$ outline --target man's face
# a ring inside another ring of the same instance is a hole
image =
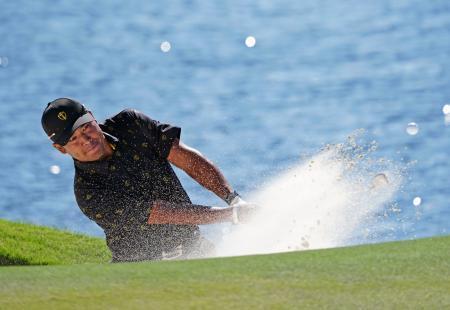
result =
[[[103,158],[108,155],[108,143],[105,138],[101,129],[96,121],[92,121],[83,125],[76,129],[66,145],[62,146],[58,144],[53,144],[54,147],[64,154],[68,154],[79,161],[85,162],[98,160]]]

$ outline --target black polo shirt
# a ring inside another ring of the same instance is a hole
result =
[[[199,227],[194,225],[148,225],[147,221],[150,213],[150,205],[155,200],[164,200],[172,202],[191,202],[167,159],[172,145],[175,139],[179,139],[181,129],[167,124],[162,124],[135,110],[125,110],[108,119],[100,126],[114,150],[112,157],[108,159],[94,162],[80,162],[75,160],[75,176],[74,185],[76,200],[83,213],[98,224],[105,232],[107,243],[113,254],[113,261],[133,261],[151,259],[159,259],[179,246],[188,247],[199,237]]]

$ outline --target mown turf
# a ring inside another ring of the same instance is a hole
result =
[[[445,309],[450,307],[450,237],[437,238],[335,249],[298,252],[280,254],[185,261],[173,261],[119,264],[94,264],[53,266],[0,267],[0,309],[234,309],[249,309],[268,308],[272,309],[315,308],[344,309],[401,309],[406,308],[429,309]]]
[[[0,220],[0,265],[45,265],[58,264],[95,263],[108,262],[110,259],[110,253],[103,239],[90,237],[73,233],[61,231],[55,229],[27,224],[15,223],[3,220]]]

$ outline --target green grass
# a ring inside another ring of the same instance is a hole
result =
[[[0,220],[0,265],[41,265],[62,264],[93,263],[108,262],[111,258],[104,239],[90,237],[45,227],[27,224],[15,223],[3,220]]]
[[[0,267],[0,309],[152,309],[252,309],[256,308],[285,309],[299,308],[380,309],[392,308],[443,309],[450,307],[450,236],[436,238],[334,249],[307,251],[268,255],[183,261],[174,261],[116,264],[90,264],[47,266]]]

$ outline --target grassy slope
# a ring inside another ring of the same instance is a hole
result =
[[[88,262],[97,263],[110,261],[110,254],[103,239],[90,237],[73,233],[60,231],[55,229],[27,224],[14,223],[0,219],[0,265],[29,265],[68,264]]]
[[[175,261],[120,264],[96,264],[49,266],[0,267],[0,309],[67,308],[113,308],[118,309],[149,308],[153,309],[194,308],[297,308],[301,307],[340,308],[411,308],[438,309],[450,307],[450,237],[437,238],[335,249],[286,253],[282,254],[185,261]]]

